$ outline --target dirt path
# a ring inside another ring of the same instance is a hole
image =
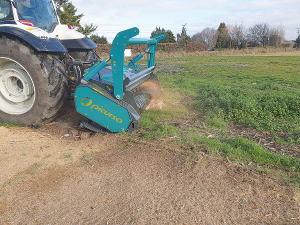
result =
[[[8,128],[0,127],[0,224],[136,224],[300,224],[299,206],[295,203],[293,190],[288,187],[283,183],[253,171],[247,166],[242,168],[222,160],[211,157],[203,153],[192,167],[186,165],[185,159],[181,154],[174,151],[166,151],[158,145],[143,143],[131,143],[115,135],[96,135],[90,136],[88,132],[75,130],[68,117],[70,112],[66,112],[60,119],[37,130],[26,128]]]

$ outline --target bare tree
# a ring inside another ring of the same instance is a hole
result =
[[[250,43],[259,44],[257,45],[267,46],[269,41],[270,29],[268,24],[266,23],[258,23],[260,24],[255,24],[253,27],[249,28],[248,38]]]
[[[246,43],[246,28],[242,25],[228,25],[227,27],[229,35],[230,35],[232,41],[234,41],[236,48],[241,46],[243,44],[241,43]]]
[[[284,40],[285,32],[284,26],[283,25],[279,25],[279,26],[272,28],[270,28],[269,45],[272,46],[277,46],[282,44]]]
[[[205,45],[206,50],[209,50],[214,48],[216,44],[217,38],[217,30],[213,29],[215,28],[210,28],[208,27],[204,29],[199,33],[196,33],[196,34],[192,36],[191,41],[194,42],[203,42]]]
[[[241,25],[231,25],[225,26],[225,23],[221,23],[217,31],[213,28],[206,28],[192,36],[191,41],[194,42],[204,42],[206,50],[215,48],[218,44],[220,48],[231,48],[235,46],[235,48],[242,48],[247,46],[251,47],[260,46],[269,46],[267,45],[276,46],[281,45],[284,40],[285,32],[285,28],[281,25],[275,27],[271,27],[266,23],[262,23],[256,24],[252,27],[248,29]]]

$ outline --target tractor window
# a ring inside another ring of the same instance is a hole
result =
[[[5,0],[0,0],[0,20],[13,20],[13,17],[11,9],[11,3],[9,1]]]
[[[35,26],[50,32],[55,28],[56,24],[58,24],[53,6],[51,0],[16,0],[19,17],[20,20],[24,20],[31,21]]]

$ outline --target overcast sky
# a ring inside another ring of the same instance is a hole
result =
[[[81,20],[82,25],[92,23],[98,26],[96,33],[101,36],[107,37],[110,43],[118,32],[133,27],[138,27],[140,31],[139,37],[149,38],[151,33],[157,26],[173,32],[176,38],[176,33],[181,33],[182,25],[186,23],[187,34],[191,36],[196,33],[201,31],[206,27],[211,27],[217,29],[220,23],[238,25],[242,24],[247,28],[251,27],[257,23],[268,23],[271,27],[284,26],[286,32],[285,37],[288,41],[297,39],[297,28],[300,28],[300,19],[299,21],[300,11],[299,0],[203,0],[199,1],[195,0],[112,0],[108,1],[90,0],[72,0],[72,2],[78,10],[77,13],[84,13],[84,17]]]

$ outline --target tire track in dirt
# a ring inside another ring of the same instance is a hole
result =
[[[299,207],[293,199],[293,191],[282,183],[269,178],[247,168],[241,168],[202,153],[193,167],[187,167],[184,156],[179,153],[163,151],[147,145],[137,143],[133,144],[124,142],[117,144],[116,136],[107,135],[96,138],[92,137],[87,141],[70,142],[65,140],[58,144],[62,146],[67,143],[75,149],[75,145],[80,149],[88,144],[99,147],[85,155],[78,161],[45,167],[29,178],[18,184],[10,186],[2,193],[2,202],[0,223],[25,224],[167,224],[171,223],[178,224],[299,224]],[[105,148],[111,142],[112,149]],[[50,149],[56,149],[50,145]],[[38,142],[35,147],[39,147]]]
[[[112,147],[116,144],[115,143],[113,136],[107,136],[97,135],[91,139],[84,140],[80,141],[66,140],[62,137],[53,136],[48,133],[40,132],[33,132],[33,130],[28,128],[10,128],[0,127],[0,139],[2,140],[0,144],[0,165],[1,169],[0,178],[0,187],[4,185],[7,182],[11,180],[11,182],[19,176],[20,177],[34,174],[40,167],[50,167],[54,165],[63,165],[71,162],[83,156],[85,154],[97,150],[109,149],[108,144]],[[92,145],[89,141],[92,140]]]

